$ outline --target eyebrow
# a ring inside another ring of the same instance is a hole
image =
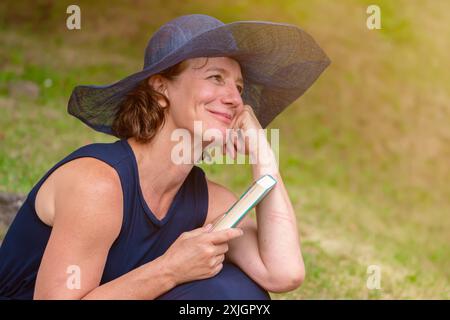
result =
[[[211,71],[215,71],[220,72],[224,74],[225,74],[226,77],[229,73],[226,69],[218,67],[211,67],[206,70],[206,72]],[[239,82],[242,84],[243,84],[243,79],[239,77],[237,80]]]

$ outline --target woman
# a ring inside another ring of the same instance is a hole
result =
[[[15,299],[269,299],[268,291],[283,292],[295,289],[302,283],[305,273],[299,242],[295,215],[269,145],[265,139],[254,149],[231,140],[225,148],[234,154],[238,148],[252,156],[264,149],[269,155],[264,166],[258,162],[252,165],[254,179],[269,173],[279,182],[256,209],[258,224],[247,216],[237,228],[214,232],[210,230],[211,223],[223,214],[238,198],[228,189],[207,179],[193,157],[191,162],[176,165],[171,157],[176,142],[170,138],[175,130],[187,130],[194,141],[194,121],[201,121],[203,130],[214,129],[225,135],[226,129],[261,129],[310,86],[329,63],[325,55],[309,36],[294,26],[264,22],[238,22],[225,25],[217,19],[204,15],[187,15],[173,20],[161,27],[152,37],[146,50],[143,70],[109,86],[80,86],[74,89],[69,104],[69,112],[94,129],[120,138],[117,142],[91,144],[78,149],[51,168],[32,189],[8,231],[0,250],[0,297]],[[202,141],[202,149],[211,141]]]

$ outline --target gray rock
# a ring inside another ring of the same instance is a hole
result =
[[[0,223],[5,227],[3,228],[8,228],[15,216],[17,212],[20,208],[25,200],[26,196],[23,195],[0,192]]]

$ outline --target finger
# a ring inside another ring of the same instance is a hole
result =
[[[217,256],[217,259],[214,265],[214,267],[218,266],[218,265],[223,263],[225,259],[225,255],[224,254],[220,254],[222,255]]]
[[[236,120],[233,127],[234,133],[233,139],[234,153],[234,157],[237,157],[237,153],[246,154],[246,141],[245,137],[244,130],[242,127],[242,118],[246,116],[246,113],[245,108],[236,119]]]
[[[212,274],[215,275],[219,273],[222,269],[223,267],[223,263],[219,263],[213,270]]]
[[[232,158],[233,158],[233,151],[234,149],[233,144],[234,128],[232,128],[232,129],[228,131],[228,133],[226,141],[226,151],[228,155]]]
[[[238,150],[239,138],[239,134],[240,128],[238,128],[234,130],[232,138],[232,143],[233,159],[235,159],[237,158]]]
[[[246,152],[246,143],[245,136],[242,129],[238,129],[237,132],[237,144],[236,142],[237,148],[237,152],[242,153],[240,154],[245,154]]]
[[[209,238],[212,243],[214,244],[218,244],[223,243],[235,238],[239,237],[243,235],[243,231],[241,229],[237,228],[230,228],[223,230],[219,231],[215,231],[208,233]]]
[[[254,109],[249,105],[245,105],[244,108],[244,110],[248,111],[250,114],[251,115],[255,118],[257,119],[256,114],[255,116]]]
[[[208,224],[208,225],[184,233],[184,238],[186,239],[194,237],[205,233],[209,232],[212,227],[212,224]]]
[[[233,142],[231,137],[234,132],[235,134],[235,129],[239,128],[240,126],[240,120],[242,113],[242,109],[240,112],[235,115],[230,124],[229,127],[230,130],[228,130],[229,133],[226,138],[226,144],[227,146]],[[232,151],[231,148],[225,150],[229,151],[230,156],[232,155],[231,152]]]
[[[224,243],[216,245],[215,251],[216,249],[216,255],[222,255],[228,251],[229,249],[229,247],[227,243]]]
[[[234,127],[235,129],[235,125],[242,111],[241,111],[237,113],[236,113],[229,126],[229,128],[233,129]]]
[[[233,159],[235,159],[237,158],[238,148],[238,142],[239,144],[238,135],[238,131],[236,131],[240,129],[236,129],[233,136],[233,141],[232,145],[233,149]]]

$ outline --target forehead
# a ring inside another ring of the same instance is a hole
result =
[[[225,76],[232,76],[236,80],[242,81],[242,77],[241,70],[239,63],[235,60],[231,58],[227,57],[210,57],[206,58],[202,57],[198,58],[189,59],[189,70],[201,74],[209,72],[220,72],[225,74]]]

